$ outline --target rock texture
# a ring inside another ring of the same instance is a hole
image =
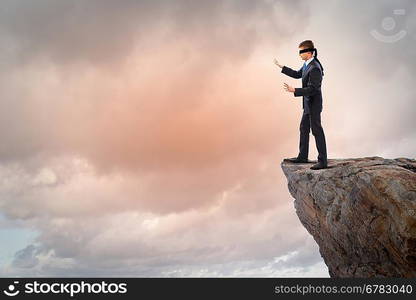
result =
[[[416,277],[416,160],[407,158],[387,159],[380,157],[366,157],[364,158],[338,159],[329,159],[329,169],[310,170],[311,163],[299,164],[282,162],[281,166],[288,181],[288,187],[291,194],[295,199],[294,204],[298,218],[319,245],[320,252],[328,268],[331,277]]]

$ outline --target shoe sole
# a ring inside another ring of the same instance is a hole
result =
[[[309,163],[309,160],[305,160],[304,162],[304,160],[298,161],[290,160],[286,159],[282,160],[285,162],[298,163]]]

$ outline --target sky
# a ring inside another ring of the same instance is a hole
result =
[[[46,0],[31,1],[3,0],[0,5],[0,220],[0,276],[105,277],[329,277],[328,270],[313,239],[298,220],[280,164],[283,158],[296,156],[298,152],[302,99],[284,91],[283,82],[300,88],[300,81],[284,76],[273,60],[298,70],[303,64],[298,54],[298,45],[302,40],[313,39],[325,72],[322,86],[323,100],[322,123],[326,137],[328,160],[369,156],[416,158],[415,79],[416,2],[412,1],[280,1],[224,0],[220,1]],[[311,133],[309,159],[317,160],[315,141]]]

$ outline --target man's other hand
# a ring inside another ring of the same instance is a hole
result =
[[[283,68],[283,65],[280,65],[279,62],[275,59],[274,58],[274,62],[278,67]]]
[[[295,91],[295,89],[287,84],[285,83],[284,82],[284,87],[285,91],[294,93]]]

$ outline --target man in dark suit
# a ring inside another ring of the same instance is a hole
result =
[[[321,123],[322,101],[321,85],[323,74],[323,68],[317,57],[317,52],[312,41],[306,40],[299,44],[299,55],[305,62],[303,66],[300,70],[296,71],[281,65],[275,59],[275,64],[281,68],[283,73],[291,77],[299,79],[302,78],[302,88],[293,88],[284,82],[284,90],[294,93],[294,97],[303,96],[303,113],[300,125],[300,134],[299,153],[297,157],[284,159],[286,161],[297,163],[308,163],[309,134],[311,129],[315,139],[317,149],[319,153],[318,158],[318,163],[310,168],[315,170],[327,168],[327,157],[325,136]],[[315,56],[312,55],[315,51]]]

